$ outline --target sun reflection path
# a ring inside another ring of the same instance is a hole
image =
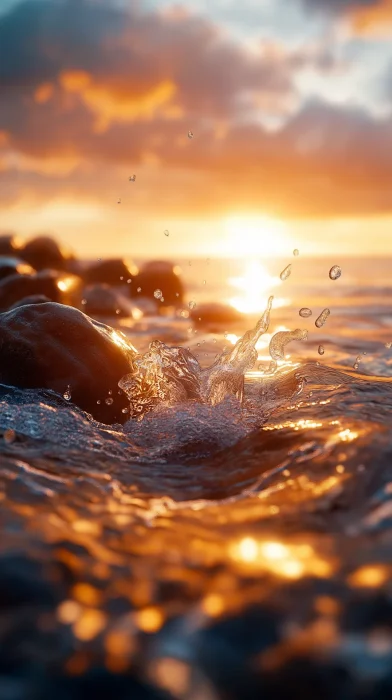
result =
[[[283,283],[278,276],[272,276],[265,267],[259,261],[251,261],[247,265],[243,276],[239,277],[229,278],[230,285],[241,291],[241,296],[233,297],[229,299],[229,303],[240,312],[249,314],[258,313],[264,309],[266,304],[266,299],[272,289]],[[289,305],[291,300],[274,297],[274,307],[277,308]]]
[[[229,548],[229,555],[233,562],[241,567],[257,570],[264,570],[284,578],[297,579],[305,575],[310,574],[321,577],[328,577],[332,571],[331,563],[316,553],[311,545],[307,543],[293,544],[287,544],[277,541],[259,540],[251,536],[247,536],[238,541],[231,544]]]

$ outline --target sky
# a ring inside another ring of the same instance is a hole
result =
[[[53,233],[83,256],[114,255],[174,258],[185,256],[287,256],[295,246],[305,255],[392,255],[392,0],[184,0],[176,4],[158,0],[0,0],[0,229],[20,234]]]

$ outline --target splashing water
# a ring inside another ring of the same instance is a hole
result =
[[[290,263],[280,274],[280,278],[283,282],[284,281],[291,275],[292,267]]]
[[[275,371],[277,367],[277,362],[285,360],[285,349],[287,345],[295,340],[307,340],[308,336],[308,331],[306,330],[297,329],[293,331],[280,331],[275,334],[270,341],[269,350],[272,360],[269,368],[269,372]]]
[[[339,279],[342,273],[341,267],[339,265],[335,265],[330,269],[329,274],[329,276],[331,280],[335,280]]]
[[[299,314],[302,318],[309,318],[311,315],[312,317],[312,310],[306,307],[300,309]]]
[[[318,328],[320,328],[324,325],[330,314],[330,309],[326,308],[322,312],[316,320],[314,325]]]

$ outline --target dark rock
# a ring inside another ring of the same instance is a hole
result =
[[[155,301],[159,307],[166,306],[176,306],[182,303],[184,292],[183,284],[176,266],[169,262],[165,261],[152,261],[145,264],[139,273],[131,287],[131,296],[135,298],[142,297],[146,297]],[[162,293],[162,300],[155,298],[154,293],[158,288]],[[139,287],[141,291],[138,292]]]
[[[10,310],[24,306],[32,304],[37,304],[46,303],[52,300],[44,295],[36,294],[38,295],[33,295],[25,297],[11,306]]]
[[[60,245],[52,238],[48,236],[39,236],[28,242],[21,251],[22,257],[37,270],[51,269],[66,270],[70,261],[75,258],[66,247]]]
[[[69,387],[72,402],[101,422],[108,423],[123,422],[127,416],[121,410],[129,405],[125,396],[118,393],[118,381],[130,371],[130,360],[136,353],[135,349],[109,327],[94,321],[78,310],[55,303],[48,303],[21,307],[0,315],[0,382],[21,388],[33,388],[50,389],[63,395]]]
[[[12,275],[0,281],[0,311],[6,310],[19,301],[29,296],[42,295],[46,296],[49,300],[60,303],[76,305],[80,306],[81,296],[81,281],[78,277],[65,273],[61,273],[50,270],[46,270],[32,275]]]
[[[62,700],[104,700],[111,698],[115,700],[174,700],[172,695],[153,687],[149,684],[138,679],[132,673],[115,674],[102,668],[92,668],[82,675],[78,677],[61,676],[53,677],[51,682],[40,696],[40,700],[51,700],[55,699]]]
[[[234,308],[228,305],[217,303],[207,303],[205,304],[198,305],[190,312],[191,319],[198,325],[209,328],[216,327],[221,331],[221,327],[241,322],[243,319],[242,315]]]
[[[89,285],[83,292],[83,308],[84,312],[91,316],[107,316],[128,317],[132,315],[132,303],[120,293],[106,284]]]
[[[19,258],[15,257],[7,256],[0,256],[0,280],[12,275],[19,274],[19,275],[28,274],[33,274],[35,271],[31,266]]]
[[[13,234],[11,233],[8,233],[0,235],[0,255],[5,256],[12,256],[20,254],[20,250],[23,246],[22,240]]]
[[[137,273],[137,269],[132,262],[120,259],[108,259],[93,265],[85,270],[84,275],[84,279],[87,284],[98,284],[100,283],[115,286],[127,285],[130,278],[132,281]]]

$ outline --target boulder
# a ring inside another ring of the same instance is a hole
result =
[[[130,278],[132,281],[137,273],[137,267],[130,261],[119,259],[109,259],[98,262],[92,265],[86,269],[83,276],[86,283],[89,284],[106,284],[112,286],[132,285],[128,281]]]
[[[0,383],[22,388],[50,389],[67,397],[73,403],[103,423],[124,422],[127,414],[122,413],[122,409],[127,408],[129,403],[125,395],[119,392],[118,381],[132,369],[132,360],[136,355],[136,350],[124,337],[103,324],[94,321],[77,309],[50,302],[25,306],[0,314]]]
[[[10,256],[0,256],[0,281],[6,277],[17,274],[21,275],[26,274],[33,274],[35,271],[31,266],[19,258]]]
[[[179,269],[170,262],[166,261],[152,261],[145,264],[130,287],[131,296],[135,298],[144,297],[151,299],[160,307],[165,306],[178,306],[183,302],[184,289]],[[157,290],[162,293],[162,296],[156,297]]]
[[[22,299],[34,295],[43,295],[52,301],[65,304],[80,305],[81,297],[81,280],[76,276],[49,270],[44,271],[29,275],[22,275],[18,274],[7,277],[0,281],[0,311],[5,311]]]
[[[84,289],[83,294],[83,311],[90,316],[111,316],[120,318],[132,316],[132,302],[116,290],[106,284],[91,285]]]
[[[39,236],[31,240],[25,245],[21,251],[24,259],[37,270],[51,269],[60,270],[67,270],[69,264],[74,258],[70,250],[65,247],[49,236]]]
[[[25,297],[11,306],[9,310],[23,306],[34,304],[46,303],[51,301],[49,298],[43,295],[37,294],[38,295],[33,295]]]
[[[23,243],[21,239],[12,233],[4,233],[0,235],[0,255],[5,256],[12,256],[20,254],[20,250],[23,246]]]
[[[190,316],[193,322],[197,325],[211,329],[211,327],[216,327],[219,331],[224,326],[243,322],[243,315],[231,306],[219,303],[207,303],[198,305],[191,311]]]

